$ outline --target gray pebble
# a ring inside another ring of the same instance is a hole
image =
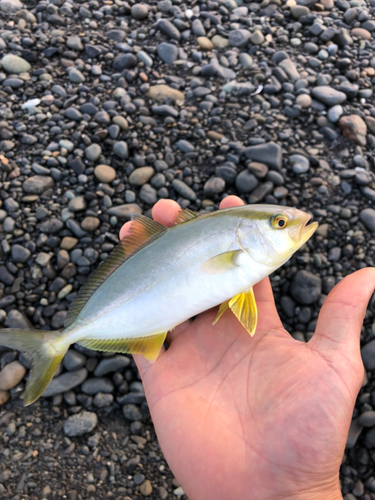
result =
[[[98,421],[96,413],[85,411],[78,414],[70,416],[64,423],[64,434],[70,437],[79,436],[86,434],[92,431],[96,426]]]
[[[176,179],[175,178],[172,182],[173,189],[174,188],[177,192],[177,193],[181,195],[182,197],[194,202],[196,199],[196,194],[187,184],[180,180]]]
[[[86,368],[82,368],[76,371],[66,372],[59,376],[55,378],[53,378],[49,385],[43,393],[43,397],[48,397],[63,393],[64,392],[69,391],[83,383],[87,379],[88,372]]]
[[[304,270],[300,270],[294,275],[291,286],[291,292],[292,296],[297,302],[301,304],[308,305],[312,304],[320,297],[321,291],[321,286],[322,286],[320,277],[313,274],[308,271]]]
[[[293,155],[289,158],[289,162],[292,166],[292,169],[295,174],[301,174],[305,173],[309,170],[310,166],[309,161],[305,156],[297,154],[294,155]]]
[[[124,369],[130,364],[130,360],[128,357],[121,355],[117,355],[110,358],[105,358],[100,361],[96,368],[94,372],[94,377],[101,377],[109,373]]]
[[[85,381],[82,385],[82,392],[89,395],[94,395],[100,392],[105,393],[109,393],[113,392],[114,388],[113,383],[107,378],[93,378]]]
[[[134,404],[125,404],[122,409],[124,415],[128,420],[133,421],[142,420],[142,414],[139,408]]]
[[[118,141],[113,147],[113,151],[116,155],[117,156],[122,159],[127,159],[129,156],[129,152],[127,143],[124,141]]]
[[[366,208],[360,212],[359,218],[370,232],[375,232],[375,210],[371,208]]]
[[[88,160],[94,162],[98,160],[102,152],[102,150],[99,144],[91,144],[90,146],[86,147],[85,151],[85,155]]]
[[[86,356],[83,354],[73,349],[69,349],[65,355],[62,362],[64,366],[68,371],[72,371],[77,370],[85,366],[86,360]]]

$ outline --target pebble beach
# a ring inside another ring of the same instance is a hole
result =
[[[62,330],[69,307],[87,278],[118,244],[120,227],[135,213],[151,216],[151,207],[160,199],[175,199],[181,207],[205,213],[216,210],[224,197],[237,194],[246,203],[263,203],[293,206],[310,213],[320,228],[290,261],[271,276],[277,307],[286,329],[297,341],[307,342],[313,334],[319,310],[330,290],[346,275],[375,263],[375,0],[165,0],[145,2],[114,0],[56,0],[40,1],[0,0],[0,241],[3,253],[0,265],[0,327]],[[0,498],[6,500],[186,499],[183,489],[170,471],[156,439],[139,375],[131,355],[95,352],[77,345],[70,348],[44,395],[30,407],[23,408],[22,395],[32,362],[28,356],[0,346]],[[366,374],[354,411],[341,471],[341,486],[344,500],[375,500],[375,313],[373,299],[369,304],[361,334],[361,351]]]

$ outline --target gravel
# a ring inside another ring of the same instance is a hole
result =
[[[334,285],[355,270],[374,265],[375,199],[375,98],[375,5],[373,0],[302,1],[250,3],[240,1],[185,3],[163,0],[153,3],[36,1],[0,0],[0,218],[3,259],[0,265],[0,323],[13,328],[61,329],[68,309],[88,275],[107,257],[118,241],[119,228],[135,213],[148,214],[157,199],[172,198],[182,206],[205,213],[216,209],[224,196],[238,193],[245,202],[290,205],[307,211],[321,224],[315,236],[270,279],[285,328],[302,342],[311,338],[321,304]],[[55,495],[76,498],[129,497],[172,498],[185,495],[164,461],[153,430],[138,373],[130,356],[95,352],[72,345],[43,398],[26,411],[19,405],[31,361],[26,355],[0,348],[0,425],[4,443],[0,463],[0,498],[49,498]],[[375,320],[372,302],[367,310],[361,340],[367,378],[357,402],[341,472],[341,485],[345,500],[370,499],[374,494],[375,401],[373,397]],[[79,416],[77,428],[90,429],[87,435],[64,435],[64,423]]]

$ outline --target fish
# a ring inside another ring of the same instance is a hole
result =
[[[312,235],[318,226],[317,222],[309,223],[310,215],[295,208],[261,204],[228,208],[202,215],[188,209],[179,211],[176,221],[170,228],[139,214],[133,215],[130,231],[119,243],[107,258],[93,273],[79,291],[67,314],[63,330],[51,331],[8,329],[0,329],[0,345],[26,352],[32,357],[33,363],[24,394],[24,406],[30,405],[43,394],[70,345],[75,343],[97,351],[140,354],[152,362],[156,360],[168,332],[186,320],[216,306],[221,305],[213,324],[217,323],[226,310],[230,309],[252,337],[255,333],[257,321],[257,310],[253,286],[285,263]]]

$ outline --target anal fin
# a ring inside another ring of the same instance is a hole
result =
[[[109,339],[83,339],[79,344],[90,349],[99,351],[110,352],[115,352],[136,354],[140,354],[151,362],[155,361],[165,340],[167,333],[161,333],[145,337]]]
[[[229,301],[230,300],[223,302],[220,306],[217,314],[212,324],[213,325],[214,325],[218,322],[221,317],[229,307]]]
[[[237,295],[230,300],[223,303],[220,307],[217,315],[213,323],[213,325],[217,323],[220,318],[229,307],[236,317],[252,337],[255,333],[257,322],[257,308],[253,288]]]

